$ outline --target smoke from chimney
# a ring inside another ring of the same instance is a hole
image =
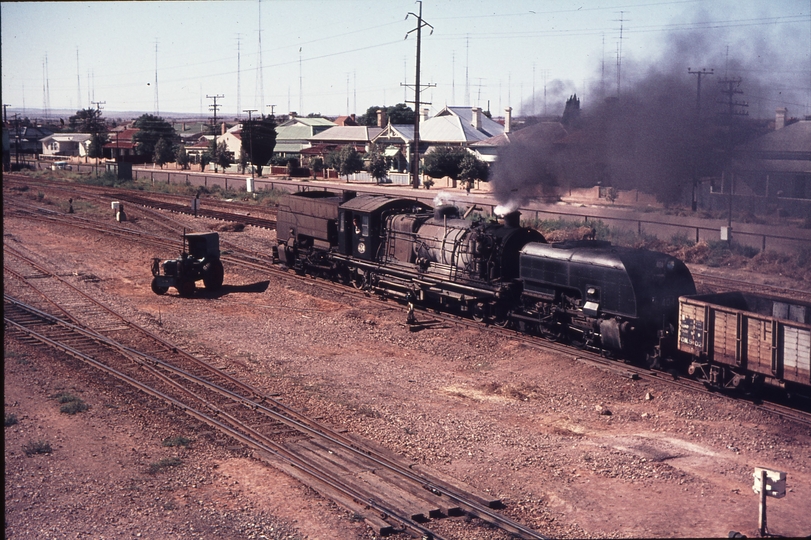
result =
[[[729,146],[761,132],[752,118],[774,119],[775,104],[788,106],[809,103],[807,71],[798,68],[803,55],[786,55],[788,50],[807,50],[807,34],[786,32],[780,25],[756,25],[737,41],[730,35],[731,29],[719,28],[675,32],[665,37],[662,57],[642,61],[629,57],[623,59],[621,94],[617,96],[616,84],[601,84],[600,66],[595,66],[596,76],[583,101],[578,125],[566,125],[568,136],[556,143],[542,140],[517,142],[501,148],[491,173],[490,186],[500,204],[516,207],[548,194],[557,188],[611,186],[621,189],[636,189],[655,194],[663,202],[679,202],[696,177],[717,175],[730,157]],[[575,89],[571,83],[552,81],[546,88],[550,115],[563,113],[565,100],[573,96]],[[740,114],[730,115],[719,83],[725,78],[741,77],[740,93],[733,99],[749,103],[749,108],[736,108],[735,113],[748,113],[748,118]],[[696,77],[688,73],[688,66],[714,69],[714,75],[701,79],[701,93],[698,101]],[[695,20],[712,20],[707,14],[698,14]]]

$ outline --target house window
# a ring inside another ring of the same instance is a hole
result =
[[[367,237],[369,236],[369,216],[367,215],[363,215],[362,218],[362,236]]]

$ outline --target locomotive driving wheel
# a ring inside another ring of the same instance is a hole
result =
[[[364,289],[367,283],[367,274],[360,270],[356,269],[352,271],[351,270],[350,281],[353,287],[360,290]]]
[[[493,310],[493,324],[501,328],[506,328],[510,323],[510,318],[511,312],[506,306],[500,305],[496,305]]]
[[[474,321],[479,322],[483,322],[486,317],[486,305],[482,302],[475,302],[471,307],[471,315]]]

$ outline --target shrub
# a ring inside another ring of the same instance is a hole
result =
[[[67,392],[63,392],[54,396],[57,401],[63,405],[60,408],[60,412],[72,415],[87,410],[90,406],[82,400],[82,399]]]
[[[5,427],[9,427],[17,424],[18,420],[15,414],[14,413],[4,414],[4,425]]]
[[[31,456],[37,454],[49,454],[53,451],[50,445],[47,441],[40,440],[38,441],[30,441],[22,447],[24,451],[27,456]]]
[[[167,457],[169,458],[164,458],[156,462],[151,463],[149,467],[149,474],[155,474],[167,468],[174,467],[182,464],[182,460],[176,457]]]
[[[162,441],[162,445],[168,447],[173,447],[180,446],[187,447],[191,444],[191,439],[181,436],[175,436],[173,437],[168,437]]]

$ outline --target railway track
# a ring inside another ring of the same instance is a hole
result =
[[[702,393],[716,393],[697,380],[676,377],[666,372],[653,370],[607,358],[598,353],[551,341],[508,328],[503,328],[493,325],[491,331],[498,332],[508,338],[518,340],[532,347],[554,352],[600,368],[626,378],[659,380],[669,385]],[[235,246],[230,246],[230,254],[222,259],[227,263],[288,280],[300,282],[346,298],[351,298],[360,295],[366,296],[362,291],[358,291],[354,287],[292,274],[274,266],[271,258],[261,253],[247,252]],[[772,401],[759,401],[748,399],[756,406],[784,418],[811,425],[811,415],[788,406]],[[722,278],[712,277],[703,283],[711,283],[718,291],[739,290],[741,285],[749,285],[752,292],[765,292],[780,296],[777,292],[783,292],[782,296],[787,296],[787,291]],[[436,312],[432,310],[423,310],[423,314],[430,312],[431,318],[461,326],[481,328],[481,323],[450,314]],[[162,246],[176,246],[176,240],[155,236],[139,234],[132,238],[137,241],[153,241]],[[85,226],[74,222],[72,218],[67,219],[55,212],[51,219],[56,219],[75,226]],[[112,234],[118,234],[117,229],[97,228],[91,223],[90,228]],[[739,396],[716,394],[725,396],[729,399],[746,399]],[[392,309],[390,304],[380,300],[381,307]],[[794,291],[802,296],[804,291]],[[123,235],[131,232],[125,229]],[[155,217],[160,222],[160,215]],[[698,280],[705,279],[702,275]]]
[[[544,538],[541,534],[509,519],[496,511],[501,503],[456,481],[410,463],[357,437],[336,431],[291,409],[275,399],[225,373],[216,364],[217,358],[203,359],[182,350],[96,300],[71,281],[81,280],[80,276],[61,277],[20,251],[6,246],[4,265],[5,280],[14,280],[23,286],[25,300],[4,294],[4,319],[7,329],[22,339],[55,349],[151,396],[247,446],[259,457],[297,478],[317,491],[359,514],[380,534],[404,532],[425,538],[441,538],[429,528],[433,520],[460,515],[476,517],[521,538]]]

